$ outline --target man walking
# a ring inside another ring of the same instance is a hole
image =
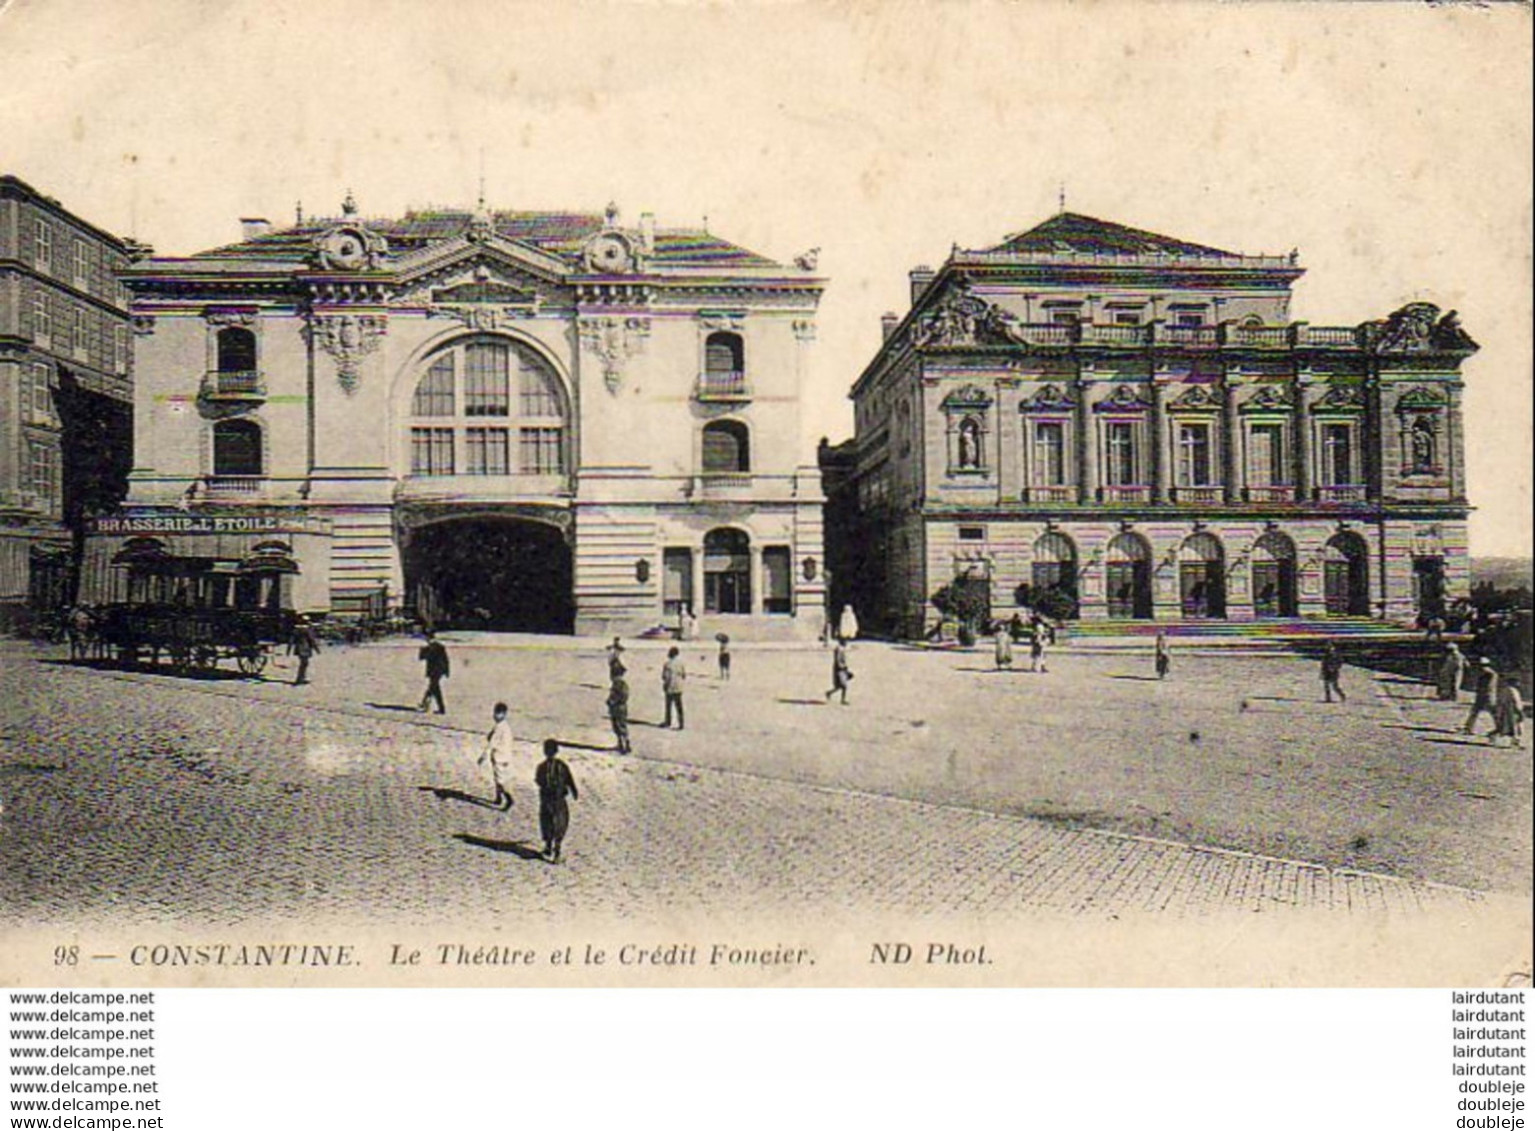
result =
[[[612,728],[616,742],[616,749],[619,754],[630,754],[632,750],[629,731],[629,687],[624,676],[627,669],[620,663],[612,668],[610,674],[611,684],[606,703]]]
[[[840,694],[840,703],[847,706],[847,695],[849,684],[853,676],[849,666],[846,641],[839,636],[833,655],[832,688],[824,694],[828,703],[834,694]]]
[[[1321,675],[1324,686],[1325,701],[1331,704],[1335,692],[1340,702],[1346,702],[1346,695],[1340,685],[1343,662],[1334,643],[1328,642],[1325,646],[1321,660]]]
[[[677,647],[671,647],[668,652],[668,658],[663,667],[661,675],[665,706],[664,728],[671,728],[674,707],[679,731],[685,728],[683,704],[683,693],[687,672]]]
[[[559,863],[562,843],[569,826],[569,811],[567,798],[578,799],[579,795],[573,776],[567,764],[558,757],[559,743],[551,738],[544,741],[544,760],[535,770],[535,781],[540,797],[540,830],[544,845],[543,856],[551,863]]]
[[[320,650],[320,644],[307,618],[300,616],[297,620],[289,644],[289,652],[298,659],[297,673],[293,682],[295,686],[308,683],[307,674],[311,657]]]
[[[623,656],[624,648],[619,637],[615,636],[606,652],[609,667],[610,679],[623,673],[625,666],[623,662]]]
[[[427,686],[417,710],[424,713],[428,710],[429,702],[435,702],[438,714],[447,714],[441,685],[441,681],[450,675],[450,661],[445,647],[437,640],[434,632],[428,631],[425,638],[426,642],[418,652],[418,659],[424,663]]]
[[[1481,656],[1478,661],[1475,671],[1475,683],[1474,700],[1463,728],[1465,734],[1472,734],[1476,723],[1481,713],[1485,711],[1496,720],[1495,706],[1500,679],[1488,656]]]
[[[1168,640],[1165,632],[1159,630],[1155,639],[1155,650],[1154,663],[1157,680],[1164,680],[1170,670],[1170,650]]]
[[[504,702],[497,702],[493,709],[493,727],[488,734],[485,747],[476,763],[481,766],[489,759],[495,792],[492,804],[505,812],[512,807],[513,799],[505,784],[509,777],[514,741],[510,726],[507,720],[508,708]]]

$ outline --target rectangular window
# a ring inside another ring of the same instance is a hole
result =
[[[1353,465],[1353,430],[1350,424],[1327,424],[1322,427],[1322,478],[1324,486],[1346,486],[1355,484]]]
[[[985,541],[986,537],[986,531],[984,527],[976,526],[961,526],[958,530],[958,536],[961,541]]]
[[[1116,311],[1113,315],[1113,323],[1117,325],[1123,325],[1136,326],[1140,325],[1141,319],[1139,312],[1129,311]]]
[[[1264,488],[1288,485],[1288,477],[1285,472],[1284,453],[1284,427],[1278,424],[1260,424],[1252,426],[1249,436],[1248,451],[1249,456],[1248,481],[1249,486]]]
[[[509,415],[509,389],[508,348],[496,343],[475,343],[464,349],[465,365],[464,390],[465,414],[469,416],[497,416],[504,417]]]
[[[56,423],[53,399],[50,367],[44,363],[34,363],[24,375],[21,385],[22,397],[21,413],[23,419],[30,423],[47,426]]]
[[[76,286],[81,289],[88,289],[89,283],[89,251],[87,243],[83,240],[77,238],[73,245],[73,280]]]
[[[87,354],[89,349],[89,332],[87,311],[83,308],[76,305],[73,311],[73,337],[72,348],[76,354]]]
[[[52,265],[52,234],[51,225],[43,217],[39,216],[35,219],[34,238],[34,264],[39,271],[51,271]]]
[[[466,472],[471,475],[508,475],[508,430],[504,428],[468,428],[466,432]]]
[[[417,417],[454,416],[454,355],[450,353],[435,362],[418,384],[413,397],[412,414]]]
[[[451,428],[412,428],[411,433],[411,451],[412,475],[441,476],[454,474],[454,434]]]
[[[684,605],[691,605],[693,601],[692,588],[692,551],[684,546],[663,549],[663,608],[666,615],[675,616]]]
[[[1081,321],[1080,314],[1074,310],[1054,310],[1049,313],[1049,320],[1052,324],[1074,326]]]
[[[519,443],[519,464],[522,474],[559,474],[563,469],[561,446],[562,433],[560,428],[525,427],[520,430]]]
[[[58,470],[58,454],[50,445],[39,442],[30,442],[27,446],[27,462],[23,469],[26,491],[35,496],[37,508],[51,510],[57,490]]]
[[[1139,484],[1134,423],[1125,421],[1111,421],[1105,425],[1105,441],[1106,453],[1105,482],[1112,486],[1130,486]]]
[[[763,549],[762,558],[763,580],[763,611],[768,614],[779,614],[786,615],[792,613],[792,565],[789,546],[768,546]]]
[[[1034,435],[1033,482],[1035,486],[1059,486],[1067,484],[1065,424],[1056,420],[1035,423]]]
[[[34,341],[46,346],[51,345],[52,331],[51,311],[48,294],[40,288],[33,295],[32,333]]]
[[[1193,487],[1212,485],[1210,426],[1204,423],[1186,423],[1178,425],[1179,485]]]

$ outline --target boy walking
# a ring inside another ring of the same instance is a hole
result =
[[[849,666],[846,641],[839,636],[833,654],[832,688],[825,693],[825,698],[829,702],[834,694],[840,694],[840,701],[843,706],[848,704],[847,696],[849,684],[853,676]]]
[[[663,666],[661,676],[665,705],[664,728],[671,728],[674,707],[677,721],[677,730],[685,729],[683,702],[683,692],[687,675],[685,666],[677,647],[671,647],[668,652],[668,658]]]
[[[612,728],[616,741],[616,749],[619,754],[630,754],[632,750],[629,732],[629,687],[624,677],[626,670],[622,664],[616,664],[611,671],[611,684],[606,703]]]
[[[508,709],[504,702],[497,702],[493,709],[493,727],[488,734],[485,747],[476,764],[483,765],[489,759],[495,791],[492,804],[504,811],[509,810],[514,802],[505,784],[509,777],[514,739],[507,719]]]
[[[730,640],[728,634],[721,633],[716,636],[719,645],[717,658],[718,664],[718,673],[721,681],[729,681],[731,672],[731,654],[729,648]]]
[[[1341,687],[1340,680],[1342,672],[1343,662],[1334,643],[1329,642],[1325,646],[1321,660],[1321,675],[1324,686],[1325,701],[1331,704],[1335,692],[1340,702],[1346,702],[1346,695]]]
[[[294,682],[295,686],[308,683],[308,672],[310,660],[320,648],[319,642],[307,618],[300,616],[297,621],[290,639],[289,650],[298,660],[298,669]]]
[[[572,774],[567,764],[558,757],[559,743],[551,738],[544,741],[544,760],[535,770],[535,781],[540,797],[540,830],[544,845],[543,856],[551,863],[559,863],[562,843],[568,829],[569,813],[567,798],[578,799],[578,791]]]
[[[1154,663],[1157,680],[1164,680],[1170,669],[1170,651],[1166,633],[1159,631],[1155,639],[1155,650]]]

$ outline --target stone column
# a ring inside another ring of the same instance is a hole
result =
[[[1074,385],[1077,398],[1076,429],[1078,476],[1078,501],[1083,504],[1091,504],[1096,501],[1099,482],[1098,459],[1098,441],[1090,398],[1090,385],[1086,377],[1079,377]]]
[[[1153,404],[1150,416],[1151,441],[1154,458],[1153,487],[1152,496],[1155,503],[1165,503],[1169,501],[1173,477],[1170,440],[1167,431],[1168,418],[1166,408],[1170,388],[1167,383],[1153,379]]]
[[[1306,390],[1308,385],[1305,379],[1297,380],[1295,388],[1295,403],[1292,421],[1296,501],[1309,502],[1312,496],[1312,466],[1311,441]]]
[[[692,565],[691,574],[691,588],[690,603],[691,611],[694,617],[702,617],[704,609],[704,554],[701,546],[690,548]]]
[[[750,565],[750,584],[752,588],[750,604],[750,610],[753,615],[765,613],[765,601],[762,547],[755,541],[749,545]]]
[[[1223,459],[1223,470],[1224,500],[1229,503],[1239,502],[1242,497],[1243,464],[1240,425],[1237,403],[1239,380],[1228,374],[1224,382],[1221,450]]]

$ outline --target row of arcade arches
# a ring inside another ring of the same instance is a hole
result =
[[[1150,542],[1140,533],[1124,530],[1110,541],[1102,558],[1108,616],[1118,619],[1151,619],[1153,615],[1153,572],[1156,566]],[[1175,555],[1181,616],[1192,619],[1219,619],[1227,616],[1226,552],[1219,538],[1203,530],[1187,537]],[[1281,531],[1269,531],[1259,537],[1248,555],[1254,611],[1258,617],[1279,618],[1299,615],[1297,551],[1294,541]],[[1326,542],[1322,562],[1325,612],[1335,616],[1369,616],[1368,548],[1361,535],[1341,530]],[[1067,534],[1051,530],[1034,542],[1030,593],[1056,590],[1075,601],[1080,567],[1077,546]]]

